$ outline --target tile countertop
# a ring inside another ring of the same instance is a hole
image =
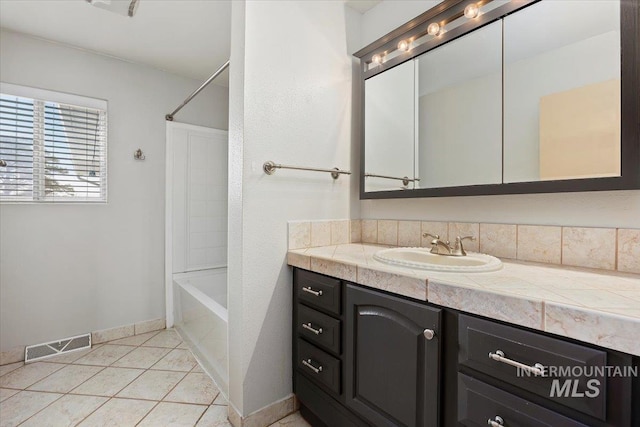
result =
[[[627,353],[640,356],[640,275],[627,274],[544,264],[504,261],[502,269],[494,272],[466,274],[426,271],[388,265],[373,259],[373,254],[386,246],[367,244],[345,244],[313,248],[290,250],[287,257],[289,265],[439,305],[571,338]]]

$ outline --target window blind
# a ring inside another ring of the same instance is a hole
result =
[[[45,202],[105,202],[107,197],[107,114],[105,110],[2,93],[0,97],[0,168],[0,201]]]

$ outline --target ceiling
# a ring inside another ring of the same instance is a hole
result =
[[[0,27],[63,43],[147,65],[182,76],[203,80],[208,77],[230,57],[230,44],[231,0],[140,0],[134,17],[130,18],[92,6],[84,0],[0,0]],[[213,82],[225,86],[228,82],[228,70]]]
[[[371,9],[383,1],[381,0],[345,0],[345,4],[355,10],[361,13],[364,13]]]

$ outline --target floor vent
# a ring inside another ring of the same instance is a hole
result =
[[[27,346],[25,350],[25,362],[31,362],[61,354],[85,349],[91,347],[91,333],[77,336],[41,344]]]

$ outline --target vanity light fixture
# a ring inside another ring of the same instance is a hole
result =
[[[374,54],[372,58],[372,63],[376,65],[378,65],[382,64],[383,60],[383,56],[379,54]]]
[[[477,4],[476,3],[472,3],[468,5],[467,5],[464,10],[464,15],[466,18],[471,19],[475,18],[480,15],[479,14],[479,8]]]
[[[437,23],[434,22],[434,23],[429,24],[428,28],[427,26],[427,32],[429,35],[436,36],[441,34],[441,26]]]
[[[397,46],[398,50],[405,51],[409,51],[411,46],[411,40],[401,40],[398,44]]]

